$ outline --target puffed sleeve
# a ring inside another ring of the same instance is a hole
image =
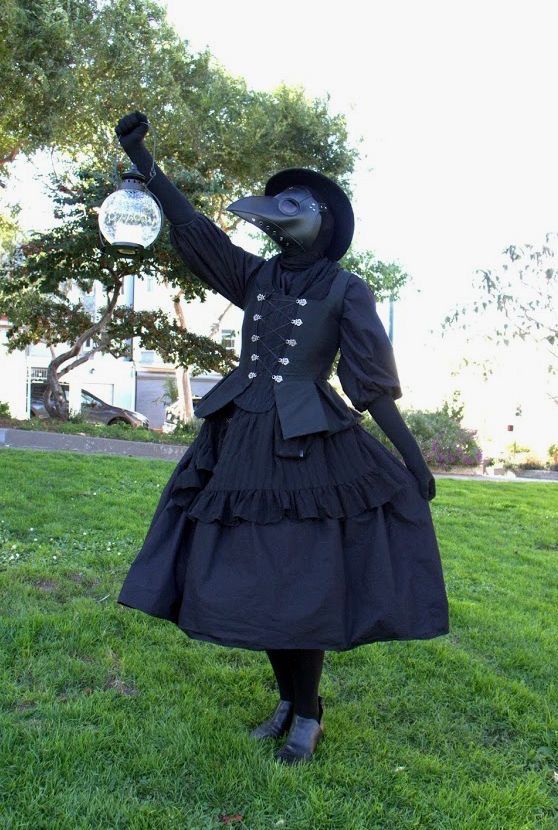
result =
[[[196,211],[193,219],[184,223],[170,225],[169,239],[181,258],[196,276],[235,305],[244,309],[247,283],[265,261],[263,257],[253,254],[234,244],[226,233],[206,215]]]
[[[389,393],[394,400],[402,397],[402,393],[392,345],[387,333],[376,309],[376,301],[373,291],[363,279],[353,274],[347,285],[340,324],[340,356],[337,368],[337,373],[343,390],[350,400],[355,409],[361,412],[365,411],[379,395]]]

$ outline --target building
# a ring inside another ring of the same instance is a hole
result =
[[[142,349],[138,338],[133,338],[128,357],[115,358],[110,355],[97,353],[63,377],[68,384],[69,403],[71,411],[79,411],[81,404],[81,390],[89,391],[108,403],[139,412],[147,416],[151,428],[160,428],[164,419],[165,406],[170,403],[169,386],[175,376],[175,366],[163,362],[156,351]],[[6,334],[9,324],[9,320],[0,317],[0,369],[2,380],[0,402],[8,403],[12,417],[23,419],[30,417],[31,384],[43,381],[52,356],[50,349],[44,344],[33,345],[8,354]],[[224,298],[208,290],[206,302],[195,300],[186,305],[187,325],[190,331],[213,336],[237,354],[240,348],[240,334],[243,312]],[[170,291],[154,278],[130,275],[125,278],[118,304],[132,306],[135,310],[160,309],[175,317]],[[100,283],[96,283],[94,292],[85,296],[73,288],[70,294],[72,301],[80,300],[92,315],[106,302]],[[202,397],[219,379],[220,375],[214,373],[191,378],[193,398]],[[67,343],[54,347],[58,355],[69,347]],[[91,348],[91,343],[85,342],[82,353]]]

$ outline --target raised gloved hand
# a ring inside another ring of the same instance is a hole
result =
[[[147,179],[147,187],[159,200],[165,215],[171,224],[187,223],[195,217],[195,210],[183,193],[168,179],[154,159],[143,140],[149,129],[149,121],[145,114],[137,110],[127,114],[120,119],[114,128],[122,147],[130,159]]]
[[[119,139],[121,145],[125,152],[129,155],[129,150],[136,148],[142,143],[144,137],[149,129],[149,123],[146,115],[137,110],[122,117],[115,126],[115,131]]]

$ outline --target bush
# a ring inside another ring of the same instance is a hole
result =
[[[205,419],[194,416],[190,419],[183,420],[179,418],[176,423],[176,427],[172,434],[176,436],[189,437],[193,440],[196,438],[200,431]]]
[[[534,456],[529,456],[521,462],[515,465],[517,468],[526,470],[533,469],[544,469],[546,465],[542,461]]]
[[[476,440],[477,431],[464,428],[461,423],[461,410],[450,411],[446,405],[435,411],[411,410],[401,410],[402,417],[417,441],[426,462],[430,467],[475,466],[482,461],[482,451]],[[386,446],[393,451],[394,447],[370,416],[365,417],[363,425]]]
[[[0,402],[0,417],[4,417],[9,418],[11,417],[9,404],[6,402]]]

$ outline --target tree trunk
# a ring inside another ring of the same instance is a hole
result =
[[[189,368],[180,366],[176,368],[176,377],[178,394],[178,398],[180,405],[180,416],[182,420],[188,420],[193,418],[193,398],[191,388],[190,375]]]
[[[47,388],[43,396],[45,407],[50,417],[66,420],[69,418],[69,403],[65,398],[59,378],[81,364],[91,359],[93,353],[101,350],[107,343],[102,340],[97,348],[79,356],[79,352],[86,341],[95,334],[101,333],[112,315],[117,304],[122,281],[118,281],[114,288],[112,296],[109,301],[105,312],[98,322],[94,323],[77,338],[69,350],[57,356],[51,345],[51,351],[53,358],[47,369]],[[61,368],[65,364],[73,358],[77,358],[71,363]]]
[[[190,367],[178,366],[176,369],[176,377],[180,415],[181,420],[188,421],[194,417],[193,408],[193,402],[190,378]],[[182,302],[182,292],[180,291],[172,296],[173,308],[180,327],[183,331],[187,331],[186,317]],[[166,287],[169,288],[168,284],[165,280]]]
[[[56,364],[52,360],[47,369],[47,385],[43,395],[43,402],[48,415],[53,418],[67,421],[69,417],[69,403],[66,399],[58,377]]]

